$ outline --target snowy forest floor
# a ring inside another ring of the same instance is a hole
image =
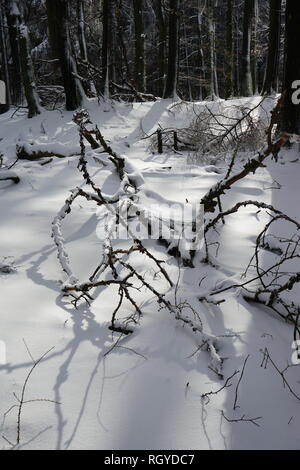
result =
[[[257,214],[257,208],[248,207],[228,218],[226,225],[220,228],[220,248],[216,259],[219,269],[199,263],[195,268],[183,267],[153,240],[145,244],[158,258],[166,260],[166,268],[175,284],[179,279],[177,297],[187,302],[199,313],[206,332],[220,337],[224,382],[209,368],[210,358],[206,351],[197,351],[196,337],[166,311],[159,308],[151,293],[142,291],[136,294],[143,314],[133,334],[120,340],[114,348],[118,335],[108,329],[112,312],[118,299],[113,286],[98,292],[91,306],[83,304],[76,308],[59,293],[63,276],[57,261],[56,249],[51,236],[51,222],[64,203],[70,189],[82,185],[82,175],[77,171],[78,156],[68,156],[41,166],[40,161],[19,161],[13,169],[21,179],[20,183],[0,182],[0,263],[13,266],[12,273],[0,272],[0,340],[6,344],[7,363],[0,365],[0,412],[1,434],[14,443],[17,431],[17,406],[4,418],[5,412],[18,403],[13,394],[20,396],[25,377],[32,365],[26,344],[35,360],[49,349],[55,347],[35,369],[28,383],[25,400],[50,399],[58,403],[36,402],[25,404],[22,411],[19,449],[300,449],[300,403],[283,385],[281,377],[269,361],[267,368],[261,366],[265,347],[281,371],[291,361],[293,328],[279,319],[267,308],[248,303],[234,290],[225,294],[226,302],[217,307],[200,302],[197,297],[229,281],[239,283],[253,253],[255,239],[268,216]],[[196,202],[223,176],[226,169],[223,161],[214,165],[189,163],[186,155],[169,152],[159,155],[148,150],[149,141],[141,138],[156,130],[159,122],[164,128],[185,126],[185,115],[180,107],[169,110],[171,102],[162,100],[154,103],[101,105],[95,102],[88,104],[91,118],[115,150],[127,156],[144,178],[140,197],[159,204],[163,201]],[[10,112],[0,117],[0,150],[6,161],[14,162],[17,143],[33,141],[37,148],[70,155],[79,152],[78,132],[71,113],[63,111],[46,111],[31,120]],[[225,209],[242,200],[253,199],[271,204],[299,221],[299,158],[294,150],[281,152],[279,162],[268,160],[267,166],[234,186],[223,199]],[[98,262],[100,242],[96,234],[97,207],[78,201],[64,226],[65,235],[73,269],[84,281]],[[91,158],[91,172],[107,193],[114,194],[116,183],[113,176]],[[151,282],[171,300],[175,291],[156,275],[141,254],[139,263]],[[300,368],[294,367],[288,370],[287,379],[293,390],[300,395]],[[240,371],[220,393],[201,399],[202,394],[219,390],[236,370]],[[245,361],[249,355],[238,390],[238,408],[233,409],[237,384]],[[242,418],[256,421],[228,422]],[[4,439],[1,448],[11,448]],[[252,98],[251,104],[255,105],[261,98]]]

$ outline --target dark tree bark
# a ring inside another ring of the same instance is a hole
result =
[[[283,101],[281,117],[281,130],[288,133],[300,135],[300,105],[299,92],[295,95],[295,89],[299,89],[300,85],[300,56],[299,52],[300,36],[300,2],[296,0],[287,0],[286,7],[286,26],[285,49],[284,81],[283,90]]]
[[[167,36],[166,31],[166,27],[165,20],[162,8],[162,0],[154,0],[154,9],[156,17],[157,26],[158,32],[158,70],[159,75],[158,86],[158,96],[162,96],[164,91],[165,71],[165,60],[166,38]]]
[[[69,19],[69,7],[68,0],[46,0],[48,23],[50,42],[54,58],[59,59],[60,66],[66,97],[66,110],[76,110],[81,104],[84,94],[80,81],[76,78],[77,70],[75,60],[72,54],[69,32],[69,27],[68,23]]]
[[[267,66],[264,84],[263,89],[263,94],[269,94],[278,90],[278,77],[279,69],[280,47],[281,16],[281,8],[282,0],[269,0],[269,40],[268,51]]]
[[[254,0],[253,25],[253,32],[251,40],[252,45],[251,48],[252,53],[250,55],[251,64],[252,78],[252,85],[253,93],[258,93],[258,76],[257,65],[258,43],[258,25],[259,11],[259,7],[258,0]]]
[[[128,52],[126,47],[126,43],[124,35],[125,25],[123,6],[123,0],[118,0],[116,6],[116,18],[117,34],[120,50],[121,48],[121,64],[120,71],[122,74],[122,63],[124,63],[125,68],[125,72],[128,78],[129,77],[131,76],[129,63],[128,56]]]
[[[241,83],[240,78],[241,80],[240,53],[240,34],[238,18],[238,12],[239,11],[235,10],[234,21],[234,95],[236,96],[240,96],[241,92]]]
[[[40,113],[40,108],[38,95],[36,89],[34,71],[31,55],[29,36],[27,26],[24,24],[22,4],[15,0],[8,0],[6,4],[7,21],[9,26],[9,30],[12,60],[13,64],[11,75],[13,90],[14,101],[18,104],[23,104],[18,100],[22,100],[22,87],[24,90],[28,108],[28,117],[30,118],[35,116]],[[15,84],[14,79],[20,80]]]
[[[249,96],[253,95],[253,85],[251,69],[251,39],[252,23],[254,12],[255,0],[244,0],[244,9],[243,30],[242,53],[242,57],[241,84],[241,91],[243,96]]]
[[[84,0],[77,0],[77,19],[78,23],[77,28],[78,32],[79,52],[79,57],[83,62],[88,63],[88,56],[86,40],[85,16],[84,4]],[[93,90],[94,86],[92,80],[87,80],[83,82],[84,90],[87,96],[91,97],[94,96]]]
[[[21,23],[20,16],[25,18],[33,45],[32,56],[43,95],[47,86],[64,85],[66,92],[68,110],[80,106],[82,96],[109,95],[109,90],[115,90],[113,97],[120,100],[149,99],[151,93],[161,96],[175,96],[177,89],[183,99],[198,99],[221,96],[225,98],[244,95],[251,96],[258,89],[264,93],[278,91],[282,84],[283,66],[280,62],[281,47],[280,38],[281,29],[280,6],[285,9],[286,0],[192,0],[187,2],[171,0],[44,0],[39,2],[30,0],[0,0],[3,9],[5,38],[0,38],[0,59],[8,65],[12,103],[22,105],[24,101],[24,89],[22,82],[18,33]],[[49,31],[47,36],[44,23],[45,3],[48,9]],[[48,56],[48,42],[53,50],[52,58]],[[259,15],[255,16],[255,4],[259,5]],[[7,81],[4,77],[5,71],[2,65],[1,78]],[[61,88],[57,87],[51,94],[57,93]],[[49,73],[52,65],[56,73]],[[50,64],[49,58],[58,59]],[[50,101],[50,97],[45,97],[45,103]]]
[[[138,91],[145,92],[146,90],[146,73],[145,50],[145,38],[143,22],[143,6],[144,0],[133,0],[134,17],[135,39],[135,84]]]
[[[0,104],[0,113],[3,113],[9,110],[10,106],[10,82],[8,69],[7,50],[6,36],[5,34],[3,13],[0,9],[0,46],[1,60],[0,79],[4,81],[6,88],[5,104]]]
[[[21,105],[23,96],[22,91],[22,83],[20,61],[20,55],[18,38],[20,22],[20,12],[16,1],[12,0],[5,0],[6,14],[9,35],[10,45],[11,63],[10,72],[11,94],[12,104],[17,105]]]
[[[104,99],[109,99],[109,68],[110,54],[111,22],[110,20],[111,16],[110,4],[110,0],[103,0],[102,13],[103,34],[102,37],[102,74],[101,87],[100,92]]]
[[[202,33],[203,27],[203,15],[204,9],[201,4],[199,0],[198,1],[198,5],[197,10],[198,8],[197,17],[197,26],[198,48],[198,58],[197,63],[198,61],[199,79],[200,83],[199,88],[199,95],[198,97],[200,101],[202,101],[204,97],[204,93],[205,71],[205,64],[204,57]]]
[[[109,69],[110,79],[115,82],[117,81],[117,75],[121,76],[120,75],[120,69],[122,61],[122,52],[118,47],[118,35],[117,31],[118,25],[117,14],[117,10],[118,0],[111,0],[110,3],[111,14],[110,17],[110,48],[109,65]]]
[[[219,92],[217,72],[216,65],[216,36],[215,13],[215,0],[207,0],[207,12],[208,30],[209,36],[210,58],[210,95],[212,100],[219,99]]]
[[[77,8],[78,30],[78,35],[80,52],[80,56],[82,60],[87,61],[88,57],[87,52],[86,40],[85,29],[85,22],[84,5],[84,1],[82,0],[77,0]]]
[[[166,81],[164,93],[164,98],[174,98],[177,93],[178,67],[178,59],[179,21],[179,0],[169,0],[169,21],[168,44],[168,65]]]
[[[234,53],[233,30],[233,10],[234,0],[227,0],[226,23],[226,40],[225,63],[225,98],[229,98],[233,96],[234,76]]]

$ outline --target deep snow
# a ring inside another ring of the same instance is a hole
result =
[[[39,162],[19,161],[12,170],[22,179],[18,185],[0,181],[0,263],[12,265],[15,269],[9,274],[0,272],[0,340],[6,343],[7,362],[0,366],[0,417],[16,402],[13,393],[19,396],[25,378],[32,364],[23,339],[35,359],[54,347],[33,373],[28,384],[26,399],[47,398],[60,403],[33,402],[23,406],[20,449],[299,449],[300,403],[283,387],[281,378],[270,364],[265,370],[261,365],[263,358],[262,350],[267,347],[274,361],[283,369],[291,359],[292,327],[284,323],[265,308],[247,303],[236,291],[225,294],[226,302],[217,307],[201,303],[196,298],[223,282],[239,282],[253,252],[255,238],[267,217],[251,207],[230,218],[221,231],[221,246],[216,261],[220,270],[200,264],[194,269],[181,267],[155,242],[145,242],[152,253],[165,260],[167,269],[175,283],[180,275],[177,296],[199,312],[206,332],[220,337],[225,379],[242,368],[246,357],[250,354],[239,389],[239,408],[234,411],[233,406],[238,375],[232,379],[232,386],[206,400],[201,399],[201,394],[220,389],[225,384],[209,369],[210,357],[206,351],[197,352],[197,337],[164,310],[160,310],[150,294],[142,291],[136,294],[144,315],[132,336],[123,338],[108,355],[118,336],[108,329],[111,314],[117,300],[117,292],[110,288],[100,291],[91,306],[81,305],[77,310],[60,293],[61,282],[65,279],[59,267],[51,234],[51,222],[64,203],[70,189],[83,184],[77,167],[79,147],[77,130],[70,113],[63,111],[44,112],[31,120],[11,112],[0,116],[0,150],[7,162],[14,162],[16,144],[23,142],[69,156],[41,166]],[[187,117],[183,111],[167,110],[173,104],[163,100],[155,103],[102,105],[92,101],[89,106],[92,121],[97,123],[112,147],[126,156],[143,177],[139,202],[146,205],[152,202],[172,201],[184,204],[186,199],[198,202],[206,191],[222,177],[225,165],[219,164],[220,174],[207,165],[188,165],[186,155],[167,153],[160,155],[150,153],[147,148],[149,142],[140,138],[156,130],[158,122],[164,127],[185,126]],[[241,181],[223,200],[227,208],[242,199],[253,199],[270,203],[299,220],[299,164],[297,151],[282,152],[279,163],[269,162],[268,167]],[[79,201],[63,226],[73,270],[84,281],[97,264],[101,245],[96,235],[97,207]],[[95,159],[90,159],[90,169],[107,193],[114,193],[116,181]],[[136,261],[152,282],[173,301],[174,293],[162,279],[157,279],[146,258],[141,257]],[[14,443],[16,438],[16,408],[3,421],[1,433]],[[295,367],[288,371],[289,383],[299,395],[299,369]],[[228,419],[259,418],[259,427],[249,422],[230,423],[222,417],[222,411]],[[122,317],[131,312],[123,308]],[[10,448],[4,439],[1,447]],[[260,98],[252,98],[251,103],[256,104]]]

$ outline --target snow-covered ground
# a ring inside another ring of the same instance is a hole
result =
[[[148,241],[146,245],[158,258],[166,260],[166,269],[175,283],[179,280],[177,298],[190,304],[200,315],[205,331],[219,337],[224,377],[222,382],[209,367],[211,359],[206,351],[197,351],[197,337],[165,310],[159,308],[151,293],[142,290],[135,296],[144,313],[133,334],[123,339],[112,349],[118,337],[108,329],[112,312],[119,300],[113,286],[98,292],[91,306],[83,304],[76,308],[60,294],[61,281],[65,280],[57,261],[56,248],[51,237],[51,222],[62,206],[71,188],[83,185],[82,177],[77,168],[79,147],[78,132],[71,113],[59,111],[45,112],[30,120],[11,112],[0,116],[0,150],[6,162],[14,162],[16,145],[25,142],[32,147],[69,155],[44,165],[39,161],[19,161],[12,170],[22,179],[17,186],[10,181],[0,182],[0,264],[13,266],[12,272],[0,271],[0,339],[6,346],[6,362],[0,366],[0,416],[3,420],[1,434],[14,443],[17,435],[17,407],[4,417],[11,406],[19,404],[13,394],[20,397],[24,380],[33,363],[27,348],[35,360],[54,347],[33,372],[28,383],[24,400],[49,399],[57,403],[33,401],[22,408],[19,448],[27,449],[299,449],[300,402],[283,386],[282,379],[271,364],[262,368],[263,350],[267,347],[274,362],[282,369],[291,361],[293,328],[283,322],[267,309],[247,302],[235,291],[225,294],[226,302],[218,306],[201,303],[196,299],[224,281],[239,282],[253,253],[255,238],[268,217],[250,206],[229,218],[226,225],[220,228],[221,244],[216,260],[219,270],[199,263],[194,269],[183,267],[157,243]],[[187,165],[187,155],[169,152],[159,155],[148,151],[149,141],[141,139],[157,129],[159,123],[164,127],[183,127],[187,122],[182,105],[177,111],[167,100],[153,103],[101,105],[91,101],[89,108],[92,121],[97,124],[114,149],[127,157],[144,179],[140,194],[142,203],[169,201],[182,204],[199,201],[206,191],[224,175],[225,169],[220,163],[218,173],[209,165]],[[267,167],[237,184],[222,201],[225,208],[241,200],[253,199],[271,204],[299,220],[299,161],[297,153],[284,151],[278,163],[270,160]],[[99,261],[101,245],[96,233],[98,223],[96,206],[79,200],[63,227],[73,270],[83,282]],[[138,264],[149,280],[173,302],[175,293],[162,278],[157,278],[148,260],[139,254]],[[113,176],[94,159],[89,161],[91,172],[107,193],[114,193],[116,182]],[[291,388],[300,395],[300,369],[295,367],[288,370],[287,377]],[[235,371],[239,371],[221,392],[202,399],[202,394],[218,391]],[[235,393],[244,363],[249,355],[238,391],[238,407],[234,410]],[[124,317],[130,313],[129,305],[120,314]],[[253,98],[250,104],[254,106],[261,98]],[[255,421],[228,422],[242,418]],[[4,439],[1,447],[11,448]]]

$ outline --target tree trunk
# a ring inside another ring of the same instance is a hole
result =
[[[252,23],[254,12],[254,8],[255,0],[244,0],[244,9],[243,30],[242,53],[241,90],[243,96],[253,96],[253,85],[251,69],[251,41]]]
[[[11,94],[12,104],[17,105],[22,105],[22,83],[20,63],[20,55],[18,39],[20,20],[20,12],[18,6],[17,0],[5,0],[6,13],[9,36],[10,41],[11,63],[10,73],[11,79]]]
[[[281,119],[281,131],[288,132],[288,133],[300,135],[300,106],[299,91],[295,93],[295,89],[300,87],[300,56],[299,52],[300,36],[300,2],[293,0],[287,0],[286,7],[286,26],[285,49],[285,65],[284,72],[283,101]]]
[[[205,68],[204,57],[202,35],[203,15],[204,9],[200,2],[200,0],[198,0],[197,24],[198,46],[198,59],[199,79],[200,83],[199,88],[199,99],[201,102],[204,98],[204,94],[203,91],[205,79]]]
[[[233,85],[234,81],[233,77],[234,71],[234,53],[233,30],[233,6],[234,0],[227,0],[226,23],[226,40],[225,63],[225,98],[229,98],[233,96]]]
[[[80,106],[85,95],[80,81],[76,78],[77,70],[75,60],[72,54],[69,32],[69,7],[68,0],[46,0],[48,23],[50,42],[54,58],[58,58],[59,60],[62,77],[66,98],[66,110],[75,110]]]
[[[162,0],[154,0],[154,9],[156,17],[157,26],[158,32],[158,42],[159,40],[158,49],[158,71],[159,75],[158,86],[158,95],[163,96],[164,89],[165,73],[165,60],[166,38],[166,27],[165,20],[162,8]]]
[[[80,56],[82,60],[87,61],[88,57],[87,52],[86,40],[85,31],[85,24],[84,5],[83,0],[77,0],[77,8],[78,30],[78,35],[80,52]]]
[[[238,18],[238,13],[236,10],[235,14],[234,21],[235,28],[234,26],[234,83],[234,96],[240,96],[241,94],[241,77],[240,56],[240,34]]]
[[[109,72],[110,50],[110,39],[111,35],[110,26],[110,17],[111,13],[110,8],[110,0],[103,0],[102,19],[103,28],[102,41],[102,74],[101,87],[100,92],[104,99],[109,99]]]
[[[0,113],[3,113],[9,110],[10,106],[10,84],[8,68],[7,51],[6,37],[4,27],[4,22],[2,10],[0,10],[0,43],[1,63],[0,78],[4,81],[5,85],[6,94],[5,95],[5,104],[0,104]]]
[[[133,0],[134,17],[135,39],[135,84],[138,91],[145,92],[146,90],[146,83],[145,48],[145,37],[143,23],[143,0]]]
[[[19,30],[19,43],[20,57],[21,73],[23,85],[27,102],[28,108],[28,118],[31,118],[39,114],[40,114],[40,109],[39,98],[36,89],[33,65],[30,52],[28,31],[27,27],[23,24],[21,24]]]
[[[263,94],[270,94],[277,91],[278,89],[279,60],[280,56],[280,42],[281,20],[281,0],[269,0],[270,15],[269,24],[270,22],[269,31],[269,42],[268,51],[267,66],[264,84],[263,89]]]
[[[212,100],[218,99],[219,95],[218,86],[217,72],[216,67],[216,47],[215,24],[214,11],[215,5],[215,0],[207,0],[207,4],[208,12],[207,11],[208,19],[209,40],[210,46],[210,95]]]
[[[183,26],[184,40],[185,51],[186,77],[186,87],[188,91],[188,97],[189,101],[192,101],[193,100],[192,93],[190,77],[191,77],[190,68],[189,58],[188,41],[188,37],[186,29],[186,25],[184,22]]]
[[[86,63],[88,63],[88,57],[86,41],[85,21],[84,0],[77,0],[77,5],[78,35],[79,47],[80,55],[80,59]],[[93,79],[89,79],[82,83],[84,90],[87,96],[91,97],[95,96],[96,92],[94,84],[92,80]]]
[[[121,69],[120,71],[122,76],[123,71],[122,67],[124,61],[125,69],[125,73],[127,77],[131,76],[129,63],[128,56],[128,52],[126,46],[126,42],[124,37],[125,23],[124,19],[123,2],[122,0],[118,0],[116,7],[116,19],[117,33],[119,45],[121,50],[121,55],[120,53],[121,59]]]
[[[257,64],[258,42],[258,27],[259,9],[258,0],[254,0],[254,12],[253,16],[254,20],[254,27],[252,39],[252,54],[251,59],[252,81],[252,86],[254,94],[258,94],[258,77]]]
[[[177,93],[178,68],[179,32],[179,0],[169,0],[169,22],[168,45],[168,64],[166,81],[164,93],[164,99],[172,98],[176,97]]]

